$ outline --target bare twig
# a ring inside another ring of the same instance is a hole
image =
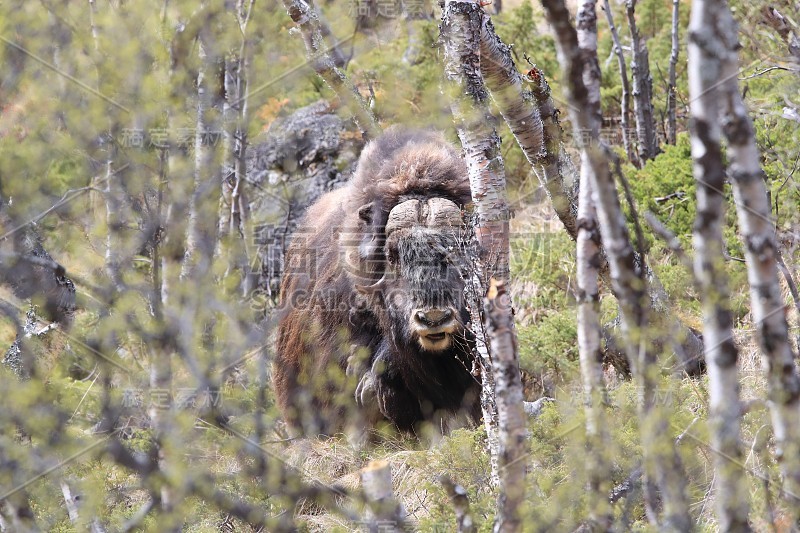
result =
[[[627,72],[626,62],[619,35],[614,20],[611,6],[609,0],[604,0],[604,9],[611,33],[614,46],[614,52],[617,58],[618,66],[622,87],[620,124],[622,132],[624,146],[628,159],[636,166],[640,165],[639,159],[634,147],[634,143],[631,137],[632,129],[630,123],[630,103],[631,99],[630,92],[630,85]]]

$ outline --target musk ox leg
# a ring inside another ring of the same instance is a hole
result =
[[[415,395],[408,389],[399,372],[392,364],[392,357],[391,350],[385,343],[377,351],[370,368],[362,378],[357,389],[357,402],[366,408],[369,404],[376,405],[381,415],[393,423],[401,432],[414,432],[416,424],[424,418],[419,401]]]
[[[359,408],[362,422],[366,428],[372,428],[382,420],[389,420],[401,431],[412,432],[416,423],[422,419],[422,413],[417,399],[406,387],[399,374],[396,370],[389,367],[388,358],[382,349],[377,356],[373,358],[371,366],[368,361],[359,360],[352,356],[348,361],[347,375],[356,376],[361,375],[360,379],[355,391],[355,400]]]
[[[414,432],[416,425],[423,420],[423,414],[418,400],[407,388],[396,370],[390,370],[380,375],[376,381],[376,394],[378,406],[382,414],[394,424],[401,432]]]

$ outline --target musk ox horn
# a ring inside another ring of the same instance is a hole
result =
[[[413,199],[402,202],[393,207],[389,214],[385,230],[387,236],[399,229],[410,227],[419,220],[420,200]]]
[[[360,293],[364,294],[368,294],[373,293],[380,290],[385,286],[386,282],[386,275],[384,274],[378,281],[370,285],[360,285],[356,284],[355,289]]]
[[[428,213],[425,217],[427,226],[435,228],[446,227],[457,227],[463,225],[463,220],[461,211],[455,203],[447,199],[441,198],[433,198],[428,201],[427,207]]]
[[[442,198],[431,198],[424,204],[417,199],[408,200],[397,205],[390,211],[385,231],[387,236],[399,229],[410,227],[417,224],[433,228],[450,227],[457,227],[463,224],[461,211],[455,203],[450,200]]]

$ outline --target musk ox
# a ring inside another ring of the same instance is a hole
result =
[[[348,184],[325,195],[308,210],[287,251],[281,290],[282,314],[279,319],[273,377],[279,407],[295,433],[330,435],[347,429],[368,429],[385,419],[403,432],[416,432],[425,420],[443,425],[453,418],[478,420],[480,380],[472,375],[474,338],[465,327],[469,317],[465,302],[464,211],[471,199],[466,167],[459,155],[438,133],[392,129],[367,145]]]

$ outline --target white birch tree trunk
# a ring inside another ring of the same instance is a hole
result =
[[[523,152],[539,178],[549,197],[556,213],[571,238],[576,239],[578,231],[578,174],[562,142],[563,132],[558,119],[558,111],[552,98],[549,86],[544,75],[538,68],[532,67],[523,80],[531,85],[526,86],[521,83],[523,79],[517,71],[509,49],[495,33],[490,18],[486,14],[481,31],[481,71],[494,100]],[[666,294],[652,271],[646,268],[650,298],[659,317],[671,331],[669,337],[674,343],[682,367],[689,365],[697,358],[702,356],[702,341],[675,317],[668,313],[670,306]],[[605,284],[610,285],[607,258],[601,248],[599,273]]]
[[[480,265],[484,280],[491,276],[503,282],[509,280],[509,213],[503,161],[500,151],[500,140],[494,128],[495,119],[488,110],[488,95],[481,75],[480,40],[486,14],[477,0],[450,0],[445,3],[442,19],[441,30],[444,45],[445,75],[458,93],[452,101],[452,110],[466,158],[476,216],[475,232],[480,251]],[[523,437],[526,426],[520,375],[516,350],[508,351],[516,342],[510,301],[506,296],[504,309],[490,308],[498,322],[487,321],[488,336],[476,331],[483,380],[482,405],[492,459],[493,477],[498,484],[498,505],[494,531],[513,531],[519,524],[518,508],[524,496],[524,475],[527,440]],[[480,300],[472,305],[472,326],[477,329],[482,326]],[[504,351],[495,353],[494,348]]]
[[[506,291],[503,282],[492,279],[484,303],[484,314],[492,358],[498,419],[498,435],[501,471],[497,513],[494,526],[494,532],[516,532],[521,529],[522,521],[520,511],[525,495],[525,458],[528,452],[527,435],[527,419],[523,406],[523,397],[518,360],[517,341],[514,328],[510,296]]]
[[[609,0],[604,0],[604,9],[609,26],[614,46],[614,52],[617,58],[622,88],[620,121],[624,148],[629,161],[638,167],[640,164],[637,153],[634,149],[634,145],[632,137],[632,130],[630,122],[631,115],[630,110],[631,97],[630,92],[630,85],[628,77],[626,61],[617,29],[615,23]]]
[[[592,183],[595,179],[588,149],[584,147],[581,152],[580,191],[578,210],[577,261],[578,305],[577,321],[579,357],[583,388],[583,401],[586,417],[587,447],[586,465],[590,492],[589,497],[590,518],[594,527],[604,530],[611,528],[613,518],[607,496],[610,490],[611,470],[606,455],[609,445],[604,412],[606,398],[602,367],[600,311],[598,282],[599,276],[598,266],[602,263],[600,237],[594,200],[592,196]],[[588,114],[592,117],[592,139],[597,138],[602,120],[600,104],[600,86],[601,76],[597,53],[597,31],[596,0],[584,0],[579,3],[577,19],[577,41],[585,59],[583,78],[587,91]]]
[[[720,131],[726,137],[728,148],[729,172],[745,253],[751,298],[751,309],[768,384],[769,407],[777,446],[775,453],[784,478],[784,487],[794,521],[800,517],[800,383],[794,361],[795,355],[790,343],[784,303],[779,283],[777,259],[779,252],[768,197],[752,122],[739,92],[737,76],[739,70],[737,25],[726,2],[722,0],[700,0],[693,4],[690,34],[690,63],[693,76],[691,84],[692,94],[692,114],[699,113],[695,126],[697,138],[708,137],[710,142],[719,144]],[[705,155],[697,144],[697,158]],[[712,185],[722,187],[722,180]]]
[[[479,68],[479,34],[472,30],[482,22],[478,7],[468,2],[445,4],[441,29],[444,45],[445,77],[456,87],[460,94],[452,100],[451,107],[467,164],[476,216],[475,235],[480,249],[471,282],[471,325],[476,336],[476,346],[480,360],[482,384],[481,403],[489,447],[493,481],[496,486],[500,485],[499,446],[494,382],[488,340],[483,332],[480,302],[488,280],[480,274],[491,260],[492,250],[496,248],[495,240],[508,236],[508,221],[503,217],[507,210],[507,199],[497,193],[505,194],[505,176],[497,174],[504,171],[499,145],[500,140],[494,127],[494,119],[488,109],[488,94],[482,84]],[[506,208],[499,212],[494,207]],[[495,275],[502,278],[498,271]]]
[[[117,163],[116,130],[114,120],[115,110],[112,105],[108,107],[109,123],[108,129],[104,135],[104,147],[106,154],[106,166],[104,194],[106,213],[106,224],[107,230],[105,256],[105,271],[114,286],[117,290],[121,286],[120,267],[120,262],[122,255],[120,244],[121,236],[118,230],[122,227],[121,216],[121,210],[122,192],[119,183],[123,176],[115,176],[114,167]],[[94,58],[97,77],[97,90],[102,91],[103,78],[101,74],[101,57],[100,29],[96,23],[97,6],[94,0],[89,0],[89,21],[94,51]]]
[[[676,73],[680,47],[679,34],[679,10],[680,0],[673,0],[671,31],[671,51],[669,64],[668,81],[667,122],[667,143],[673,145],[676,143],[677,126],[676,116],[677,98],[677,73]]]
[[[439,479],[450,499],[456,518],[456,529],[458,533],[474,533],[476,529],[474,520],[470,511],[470,507],[466,489],[460,485],[456,484],[447,474],[443,474]]]
[[[690,96],[692,150],[697,191],[697,218],[693,237],[695,251],[694,274],[699,286],[703,311],[705,352],[709,382],[709,397],[711,440],[715,452],[713,459],[716,474],[715,509],[721,531],[747,531],[748,503],[746,480],[739,466],[742,455],[739,426],[740,403],[737,362],[738,352],[734,343],[732,316],[727,306],[729,294],[725,269],[723,230],[725,206],[725,170],[720,146],[721,134],[718,96],[713,88],[718,82],[720,73],[718,61],[707,55],[694,39],[690,38],[688,50],[689,60],[688,72]],[[689,31],[692,36],[700,27],[705,35],[709,24],[713,22],[704,11],[703,2],[696,2],[692,8],[692,17]]]
[[[650,308],[643,267],[637,268],[634,251],[628,233],[609,162],[610,150],[600,144],[596,112],[592,111],[589,93],[584,76],[587,58],[584,50],[579,46],[577,33],[570,21],[570,15],[563,0],[541,0],[546,16],[554,31],[559,60],[564,74],[565,94],[570,104],[570,113],[576,136],[586,154],[586,161],[591,167],[593,193],[603,243],[608,255],[613,290],[619,301],[622,329],[633,374],[639,389],[639,412],[645,468],[645,498],[650,522],[658,522],[652,484],[658,482],[664,504],[664,517],[662,527],[683,531],[691,529],[692,522],[684,492],[685,481],[673,443],[667,431],[666,421],[656,407],[654,378],[657,370],[652,351],[646,348],[645,326]]]
[[[787,18],[777,9],[773,6],[765,6],[762,11],[764,21],[778,32],[787,45],[787,48],[796,66],[800,67],[800,33],[797,26],[798,22],[796,18],[793,20]],[[800,74],[800,70],[795,71]],[[790,6],[787,2],[786,7]]]
[[[525,86],[510,53],[510,47],[504,44],[496,34],[490,17],[486,14],[483,19],[480,42],[481,72],[502,116],[508,125],[515,139],[543,185],[559,218],[573,239],[577,234],[576,214],[578,177],[571,160],[563,147],[562,138],[563,133],[557,117],[558,112],[551,98],[550,89],[542,72],[535,68],[530,71],[527,82],[533,83],[531,89]]]
[[[631,62],[632,92],[638,142],[638,155],[642,164],[656,155],[658,150],[658,142],[652,103],[652,80],[649,67],[649,56],[646,44],[640,37],[635,16],[636,0],[627,0],[626,11],[631,36],[632,58]]]

